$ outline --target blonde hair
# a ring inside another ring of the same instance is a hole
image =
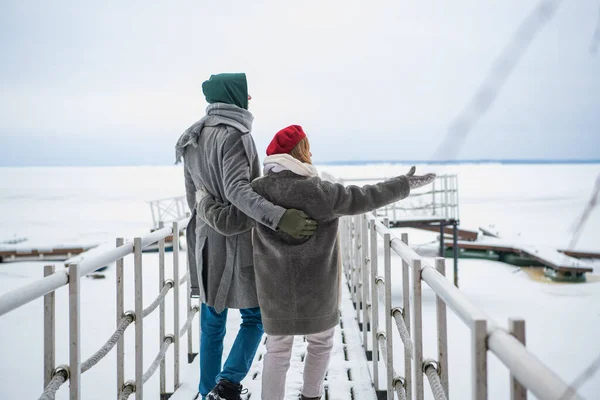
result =
[[[293,157],[304,163],[312,164],[310,149],[310,145],[308,140],[305,136],[290,152],[289,154]]]

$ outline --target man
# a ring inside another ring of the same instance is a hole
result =
[[[206,116],[186,130],[176,145],[177,163],[183,158],[187,202],[193,214],[186,232],[192,291],[192,296],[199,297],[202,302],[201,315],[200,370],[199,394],[208,400],[238,400],[242,391],[241,382],[248,373],[263,333],[262,321],[256,292],[251,231],[227,237],[196,217],[196,193],[207,193],[224,206],[231,204],[256,221],[274,230],[280,230],[298,238],[313,235],[318,225],[301,211],[293,209],[287,210],[271,203],[253,191],[249,183],[260,175],[260,166],[256,149],[251,133],[253,117],[248,110],[248,91],[245,73],[213,75],[201,85],[208,104]],[[230,353],[222,369],[221,364],[227,312],[229,308],[240,309],[242,323]]]

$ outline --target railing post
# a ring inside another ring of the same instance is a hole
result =
[[[174,391],[179,387],[180,383],[179,362],[180,345],[179,334],[180,325],[179,318],[179,287],[180,289],[179,280],[179,227],[178,222],[173,222],[172,228],[173,232],[173,275],[174,289],[173,293],[174,313],[173,319],[174,327]]]
[[[362,295],[363,327],[363,346],[366,353],[368,350],[368,342],[369,322],[367,306],[369,293],[369,276],[368,269],[369,265],[368,250],[368,231],[366,213],[360,216],[361,222],[361,240],[362,244],[361,246],[362,278]]]
[[[354,282],[353,280],[352,265],[352,250],[353,242],[352,221],[351,217],[346,217],[346,233],[347,237],[346,242],[346,251],[345,255],[346,261],[346,273],[349,284],[351,288],[351,298],[354,302],[354,294],[353,290],[354,290],[353,286]]]
[[[424,393],[423,376],[423,347],[422,324],[422,312],[421,281],[422,267],[420,258],[413,261],[413,312],[414,330],[413,334],[414,354],[414,363],[415,379],[414,390],[416,400],[423,400]]]
[[[356,289],[355,287],[356,295],[356,303],[355,301],[357,323],[360,323],[360,312],[362,305],[361,303],[362,299],[361,274],[362,270],[361,253],[360,242],[361,244],[360,235],[361,224],[360,221],[360,214],[354,217],[355,236],[354,237],[355,260],[354,258]]]
[[[351,287],[351,296],[353,304],[356,305],[357,301],[356,296],[356,285],[355,262],[354,263],[355,255],[355,240],[356,233],[354,225],[354,217],[349,217],[349,229],[350,237],[348,253],[349,261],[349,268]]]
[[[387,382],[387,400],[394,400],[394,379],[393,356],[393,339],[392,324],[391,275],[391,237],[389,233],[384,233],[384,268],[385,290],[385,310],[384,314],[386,319],[385,321],[386,329],[386,346],[387,358],[386,362]]]
[[[134,239],[134,265],[135,297],[135,379],[136,389],[135,394],[136,400],[143,400],[143,375],[144,371],[143,358],[143,291],[142,258],[142,239],[138,237]]]
[[[511,334],[520,342],[525,346],[526,342],[525,335],[525,321],[522,319],[509,319],[509,329]],[[523,386],[511,375],[510,379],[511,383],[511,400],[527,400],[527,389]]]
[[[441,382],[447,399],[449,398],[448,364],[447,324],[446,305],[442,299],[438,296],[436,296],[436,306],[437,328],[438,358],[438,362]],[[443,276],[445,276],[445,258],[436,258],[435,261],[436,270]]]
[[[80,273],[78,264],[70,264],[69,267],[69,357],[70,361],[69,372],[69,400],[80,400],[81,396],[81,381],[80,326]]]
[[[483,319],[473,321],[472,330],[472,355],[473,359],[472,364],[472,398],[475,400],[487,400],[487,321]]]
[[[379,330],[378,323],[379,312],[378,309],[379,302],[378,297],[378,291],[376,285],[376,279],[378,275],[378,245],[377,240],[378,240],[375,222],[374,220],[370,225],[370,233],[371,275],[370,280],[372,288],[371,293],[371,320],[372,342],[372,348],[373,376],[375,390],[379,391],[380,387],[379,382],[379,348],[377,334]]]
[[[190,271],[189,264],[189,259],[186,258],[186,264],[187,266],[186,273],[188,277],[186,284],[186,288],[187,310],[188,313],[192,312],[191,289],[191,276],[189,272]],[[193,324],[190,324],[187,332],[188,352],[188,363],[192,363],[194,355],[193,350]],[[186,217],[190,218],[190,212],[186,212]]]
[[[402,268],[403,298],[403,319],[408,332],[411,332],[410,294],[410,280],[409,269],[410,267],[407,262],[402,259]],[[411,358],[406,350],[406,345],[405,347],[405,355],[404,359],[405,369],[406,399],[412,399],[412,371]],[[408,233],[401,233],[401,241],[408,246]]]
[[[456,221],[453,225],[453,264],[454,270],[453,268],[454,276],[454,284],[457,288],[459,287],[458,280],[458,256],[459,252],[458,245],[458,232],[457,223]]]
[[[436,213],[436,184],[437,178],[433,180],[432,185],[432,202],[433,214],[435,217]]]
[[[165,283],[165,238],[158,240],[159,264],[159,291],[162,290]],[[163,345],[165,338],[165,304],[164,300],[159,305],[159,346]],[[166,393],[166,362],[164,357],[160,363],[159,380],[159,388],[161,396]],[[164,221],[160,220],[158,223],[158,229],[164,229]]]
[[[120,321],[124,314],[124,283],[123,279],[124,259],[122,258],[116,261],[116,324],[119,325]],[[117,399],[118,399],[123,388],[124,382],[124,336],[122,335],[117,342],[117,363],[116,367],[117,379]],[[116,238],[116,247],[121,247],[124,243],[124,238]]]
[[[447,220],[449,218],[448,203],[448,176],[450,175],[444,175],[444,194],[443,192],[444,198],[444,203],[445,211],[444,216]]]
[[[44,389],[52,379],[55,366],[55,292],[53,291],[44,296]],[[52,275],[55,271],[55,265],[46,265],[44,268],[44,277]]]

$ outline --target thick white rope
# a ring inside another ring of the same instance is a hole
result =
[[[189,311],[187,319],[181,330],[180,329],[179,337],[183,337],[184,335],[188,330],[196,313],[200,310],[198,306],[195,306]]]
[[[39,400],[55,400],[55,395],[57,391],[60,387],[67,379],[67,373],[64,371],[58,371],[54,376],[45,388],[44,391],[39,398]]]
[[[404,345],[406,351],[411,359],[413,358],[413,343],[405,323],[402,314],[397,308],[393,313],[393,317],[394,317],[399,334]]]
[[[142,380],[142,384],[147,382],[147,381],[154,373],[165,356],[169,346],[173,343],[174,339],[171,335],[165,337],[163,344],[160,351],[151,365],[148,369],[144,374]]]
[[[134,387],[130,385],[127,385],[123,390],[120,395],[118,400],[127,400],[132,393],[134,393]]]
[[[428,379],[435,400],[447,400],[447,397],[444,391],[435,363],[430,360],[424,360],[424,371]]]
[[[82,364],[81,369],[81,374],[87,371],[91,368],[107,355],[124,333],[128,326],[134,321],[133,315],[129,314],[122,317],[116,330],[102,347]],[[67,379],[67,373],[63,371],[59,371],[55,375],[46,387],[38,400],[53,400],[56,392],[59,388]]]
[[[393,388],[397,395],[399,400],[406,400],[405,388],[403,382],[405,380],[398,375],[394,369],[392,372],[393,378]],[[383,359],[387,361],[387,350],[386,346],[387,340],[385,334],[379,333],[377,337],[379,345],[382,355]]]
[[[100,360],[106,356],[124,333],[128,326],[132,323],[134,319],[132,315],[128,314],[121,318],[120,322],[117,329],[104,345],[93,355],[84,362],[81,367],[81,372],[83,373],[87,371],[92,367],[97,364]]]
[[[180,286],[184,284],[184,283],[188,281],[189,277],[189,272],[188,272],[180,279],[179,284]]]
[[[154,301],[147,307],[143,310],[143,318],[147,317],[150,314],[154,311],[163,300],[167,294],[169,290],[173,287],[173,285],[172,281],[167,281],[163,286],[163,287],[160,293]]]

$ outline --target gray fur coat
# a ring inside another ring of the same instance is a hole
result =
[[[401,176],[373,185],[347,187],[315,177],[301,176],[287,170],[276,173],[272,172],[252,182],[253,189],[268,200],[285,208],[294,208],[302,210],[320,223],[317,232],[308,240],[296,239],[282,232],[272,230],[257,224],[253,231],[254,259],[258,296],[265,332],[272,335],[310,334],[324,331],[336,325],[339,319],[338,309],[339,283],[340,279],[338,241],[338,221],[341,216],[365,213],[406,197],[410,191],[408,178]],[[239,216],[232,218],[239,210],[224,208],[209,197],[205,197],[198,205],[198,212],[203,218],[223,232],[234,232],[247,229],[252,225]]]

